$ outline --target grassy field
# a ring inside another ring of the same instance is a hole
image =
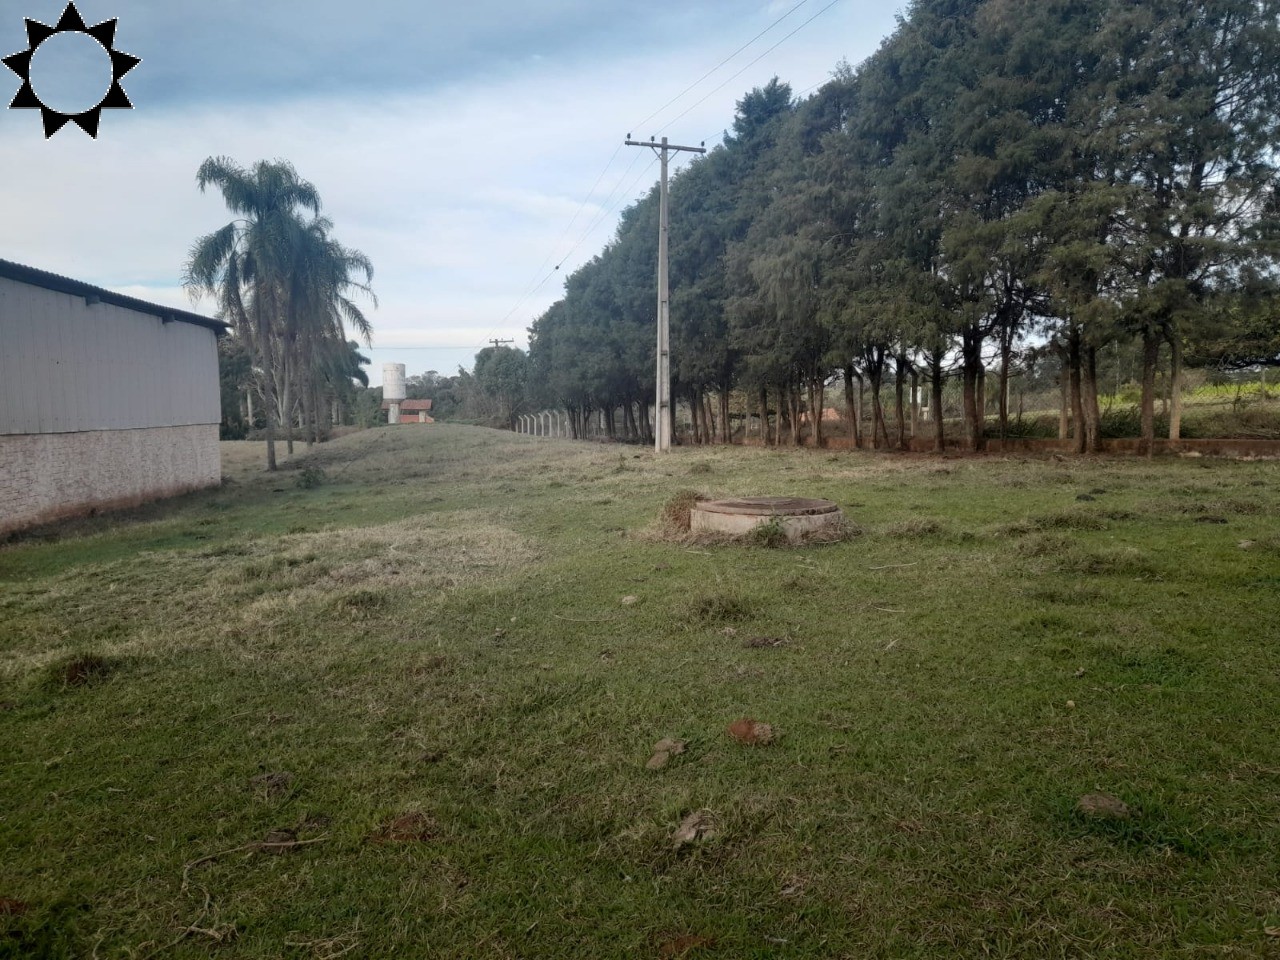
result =
[[[1280,464],[1197,460],[950,459],[842,453],[683,449],[658,460],[648,450],[526,439],[473,427],[373,429],[335,442],[269,476],[258,470],[259,449],[228,444],[225,488],[42,532],[0,548],[0,957],[572,958],[1280,957]],[[653,535],[663,504],[676,492],[824,496],[838,501],[861,533],[837,545],[796,549],[678,543]],[[775,743],[745,747],[725,732],[744,716],[773,725]],[[1124,802],[1128,817],[1087,816],[1077,801],[1098,791]],[[662,738],[686,742],[659,770],[647,766]]]

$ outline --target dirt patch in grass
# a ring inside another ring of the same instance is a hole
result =
[[[748,746],[762,746],[772,744],[776,738],[776,732],[770,724],[757,721],[748,717],[735,721],[728,726],[727,732],[731,739],[740,744]]]
[[[290,791],[295,779],[294,775],[286,771],[275,771],[261,774],[251,777],[249,782],[251,787],[256,793],[265,798],[277,798],[286,794]]]
[[[772,649],[781,647],[788,644],[789,640],[784,637],[755,636],[745,639],[742,643],[743,648],[748,649]]]
[[[438,835],[438,826],[432,818],[421,812],[408,812],[386,822],[368,836],[371,843],[381,844],[423,842],[433,839]]]
[[[102,682],[112,675],[117,667],[114,661],[94,653],[80,653],[72,656],[51,666],[48,678],[51,685],[58,688],[81,688]]]
[[[659,936],[657,956],[662,960],[680,960],[702,950],[709,950],[715,947],[717,942],[714,938],[699,935],[687,934],[680,935],[664,934]]]

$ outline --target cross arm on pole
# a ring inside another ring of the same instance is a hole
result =
[[[705,147],[697,147],[677,145],[655,141],[635,141],[629,139],[623,142],[629,146],[645,146],[657,149],[665,149],[669,151],[681,151],[703,154],[707,153]]]

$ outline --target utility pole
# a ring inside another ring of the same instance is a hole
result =
[[[495,339],[491,339],[486,342],[491,343],[496,348],[497,348],[503,345],[514,344],[515,341],[510,339],[505,340]]]
[[[673,428],[673,413],[671,401],[669,327],[668,239],[669,223],[668,200],[668,170],[669,152],[706,153],[704,146],[695,147],[672,145],[665,136],[659,142],[652,138],[649,142],[631,140],[629,133],[625,145],[652,148],[661,159],[658,271],[657,359],[655,417],[655,450],[660,453],[670,451]]]

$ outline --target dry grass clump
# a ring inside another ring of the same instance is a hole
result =
[[[535,560],[538,555],[532,544],[515,532],[495,524],[478,510],[413,517],[393,523],[285,536],[278,539],[255,542],[244,561],[228,564],[214,578],[222,584],[267,586],[272,592],[317,590],[326,594],[338,589],[365,591],[406,586],[435,590],[455,588],[511,572]]]
[[[710,499],[705,495],[691,490],[681,490],[671,497],[663,506],[660,513],[659,523],[662,528],[674,534],[687,534],[691,528],[691,512],[695,504]]]
[[[943,524],[937,520],[932,518],[917,517],[893,523],[884,528],[884,536],[907,539],[925,539],[935,537],[944,533],[945,528]]]
[[[754,614],[755,604],[747,595],[735,588],[722,588],[714,591],[704,592],[691,598],[684,604],[680,619],[685,622],[705,626],[711,626],[740,621],[750,618]]]
[[[1028,538],[1016,544],[1013,551],[1016,556],[1028,558],[1039,558],[1059,555],[1074,548],[1074,542],[1063,535],[1039,534]]]
[[[1155,576],[1159,571],[1148,556],[1134,547],[1122,546],[1111,546],[1096,548],[1089,548],[1073,545],[1055,556],[1054,567],[1061,572],[1100,575],[1106,574],[1139,577]]]
[[[1227,498],[1225,499],[1207,500],[1184,506],[1181,512],[1190,515],[1218,514],[1253,515],[1263,512],[1263,506],[1255,501],[1239,498]]]
[[[1035,530],[1062,530],[1095,531],[1107,529],[1107,524],[1104,519],[1096,514],[1079,511],[1061,511],[1039,515],[1029,518]]]

